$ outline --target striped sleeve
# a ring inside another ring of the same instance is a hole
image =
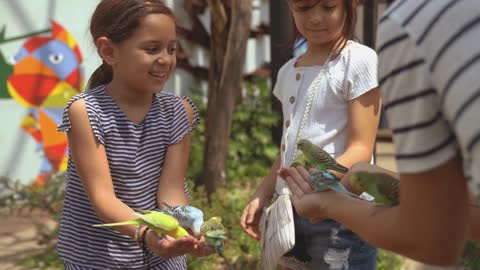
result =
[[[184,96],[177,98],[173,105],[173,121],[171,129],[170,144],[175,144],[182,140],[185,136],[187,134],[193,130],[199,122],[199,117],[198,110],[191,100]],[[185,106],[181,100],[185,100],[190,105],[193,112],[193,119],[192,123],[190,123]]]
[[[68,132],[71,128],[71,123],[69,117],[69,109],[72,104],[76,101],[80,99],[86,99],[85,103],[88,116],[92,130],[95,136],[101,144],[105,145],[104,134],[102,126],[98,116],[95,110],[95,106],[91,104],[92,103],[87,101],[89,95],[83,94],[85,93],[80,93],[71,98],[65,107],[62,118],[62,123],[57,126],[57,132]]]
[[[440,17],[430,34],[425,36],[424,40],[425,46],[434,47],[429,67],[432,73],[434,86],[439,90],[439,103],[449,124],[462,151],[463,162],[466,176],[469,180],[470,189],[480,196],[480,82],[480,47],[478,43],[480,36],[480,1],[469,0],[467,1],[455,1],[455,5],[449,7],[446,14]],[[452,21],[452,17],[459,18]]]
[[[378,40],[379,66],[379,80],[383,98],[384,108],[389,126],[392,130],[396,151],[397,166],[400,172],[409,173],[422,172],[438,166],[450,159],[456,154],[457,148],[454,135],[450,128],[440,104],[438,91],[433,87],[427,63],[416,47],[414,40],[403,29],[398,23],[389,18],[384,18],[379,28]]]

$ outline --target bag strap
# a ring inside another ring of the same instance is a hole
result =
[[[318,74],[312,83],[312,85],[309,89],[308,97],[306,106],[302,116],[302,120],[299,128],[297,132],[297,135],[294,146],[294,151],[292,155],[291,162],[296,158],[297,150],[297,144],[303,134],[304,129],[309,115],[314,98],[320,86],[320,83],[324,73],[327,65],[331,58],[332,52],[330,51]],[[290,191],[287,185],[284,181],[280,179],[280,183],[278,180],[275,188],[276,192],[274,194],[274,199],[281,195],[289,195]],[[286,158],[284,154],[283,159],[283,164],[285,164],[285,160]],[[280,192],[277,191],[280,190]]]
[[[302,118],[299,129],[297,133],[296,141],[294,147],[294,152],[292,156],[291,161],[295,160],[297,152],[297,144],[300,139],[303,135],[303,132],[307,121],[310,114],[310,110],[315,96],[318,91],[320,83],[321,80],[326,69],[326,66],[330,60],[331,56],[331,52],[330,52],[322,66],[321,70],[315,78],[310,89],[308,97],[307,102]]]

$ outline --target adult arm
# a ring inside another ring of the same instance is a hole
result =
[[[463,176],[460,157],[458,156],[427,172],[400,174],[400,204],[395,207],[383,207],[372,203],[351,198],[339,193],[333,192],[312,193],[304,184],[308,176],[306,171],[299,167],[300,174],[289,171],[289,175],[286,179],[293,193],[292,201],[299,214],[314,220],[330,218],[345,225],[364,239],[374,245],[429,264],[447,266],[457,263],[461,255],[464,244],[470,229],[468,192],[465,181],[459,181]],[[303,174],[301,180],[297,175]]]

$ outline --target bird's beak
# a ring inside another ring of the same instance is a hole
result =
[[[203,224],[203,220],[198,220],[200,221],[195,221],[193,224],[193,228],[192,228],[194,236],[198,237],[202,236],[201,235],[200,229],[202,224]]]

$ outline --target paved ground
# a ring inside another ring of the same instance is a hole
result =
[[[53,225],[52,221],[48,219],[45,215],[38,212],[30,213],[18,213],[12,214],[5,210],[0,210],[0,218],[1,222],[0,233],[0,270],[21,270],[25,268],[16,265],[16,263],[35,254],[40,253],[45,247],[38,244],[37,241],[35,226],[32,222],[36,222],[43,221],[50,226]]]

